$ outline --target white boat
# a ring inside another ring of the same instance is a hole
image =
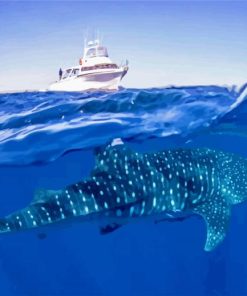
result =
[[[108,52],[106,47],[100,45],[99,40],[89,41],[84,49],[84,53],[83,57],[79,61],[79,65],[69,68],[63,71],[62,72],[59,80],[55,82],[50,85],[49,90],[54,91],[80,91],[101,89],[102,90],[117,90],[122,79],[128,71],[128,61],[121,65],[118,65],[112,62],[108,55]]]

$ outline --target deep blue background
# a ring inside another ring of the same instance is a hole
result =
[[[204,221],[197,218],[191,218],[183,222],[153,224],[149,220],[128,225],[109,235],[101,236],[98,231],[97,224],[79,224],[47,230],[47,238],[43,240],[37,239],[37,231],[32,231],[9,235],[0,236],[0,295],[103,295],[107,296],[124,295],[166,295],[171,296],[218,295],[247,295],[247,240],[246,236],[247,218],[247,204],[242,204],[233,207],[233,212],[230,228],[224,243],[211,253],[206,253],[203,249],[206,236]],[[93,151],[87,151],[70,153],[47,165],[22,167],[0,167],[0,212],[2,216],[27,205],[31,200],[36,188],[48,188],[52,189],[61,188],[71,183],[78,181],[89,173],[94,163]],[[230,136],[215,136],[199,136],[191,142],[190,146],[205,146],[238,153],[247,157],[247,139]],[[168,141],[163,139],[149,141],[132,147],[141,150],[158,150],[168,146]]]

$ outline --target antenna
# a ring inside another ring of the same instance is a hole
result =
[[[87,46],[88,34],[88,28],[86,29],[85,29],[84,33],[85,31],[84,36],[84,53]]]
[[[92,40],[93,42],[96,38],[96,32],[94,28],[93,35],[93,40]]]
[[[96,33],[96,39],[99,40],[99,30],[97,28]]]

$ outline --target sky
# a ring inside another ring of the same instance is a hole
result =
[[[120,64],[122,60],[129,59],[130,70],[121,83],[125,87],[143,88],[176,85],[196,85],[200,84],[241,85],[247,81],[247,19],[246,15],[247,7],[247,1],[178,1],[137,1],[113,1],[109,2],[99,1],[0,1],[0,91],[12,90],[45,89],[58,78],[58,69],[76,65],[83,52],[84,35],[99,31],[113,61]]]

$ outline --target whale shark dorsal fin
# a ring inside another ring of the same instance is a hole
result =
[[[207,228],[207,236],[206,243],[204,249],[206,251],[211,251],[219,244],[224,240],[228,226],[231,213],[231,207],[229,203],[223,196],[215,196],[217,197],[212,197],[204,203],[197,206],[192,211],[202,216],[206,222]]]
[[[120,145],[124,145],[124,143],[121,138],[116,138],[112,140],[111,145],[112,146]]]
[[[110,159],[112,159],[112,155],[113,151],[119,150],[117,149],[119,148],[115,146],[123,146],[125,147],[124,143],[121,138],[115,138],[117,139],[113,139],[112,142],[109,143],[105,145],[97,147],[94,148],[94,152],[96,163],[95,170],[100,170],[105,169],[107,160]]]
[[[100,155],[106,151],[106,150],[111,148],[112,147],[120,145],[124,145],[124,143],[121,138],[115,138],[110,142],[108,142],[108,143],[101,146],[95,147],[94,150],[94,154],[96,157]]]

